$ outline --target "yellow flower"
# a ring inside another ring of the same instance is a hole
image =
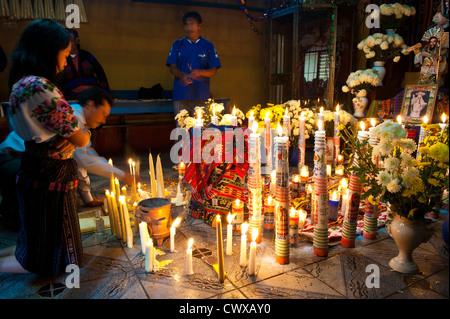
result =
[[[379,203],[379,198],[376,198],[374,199],[373,195],[370,195],[368,198],[369,203],[373,205],[378,205]]]
[[[443,162],[448,162],[449,160],[449,149],[448,145],[438,142],[430,147],[428,155],[432,158],[438,161]]]
[[[429,147],[427,146],[422,146],[424,147],[419,147],[418,151],[422,154],[424,154],[424,155],[428,154],[429,150]]]
[[[428,183],[432,185],[437,187],[438,185],[439,187],[439,181],[433,178],[429,178],[431,179],[428,179]]]
[[[412,219],[414,216],[414,212],[418,209],[416,208],[415,208],[411,210],[410,211],[408,215],[408,219]]]

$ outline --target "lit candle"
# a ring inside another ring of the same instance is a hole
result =
[[[227,228],[227,243],[226,254],[229,256],[233,255],[232,254],[232,242],[233,230],[233,226],[232,222],[235,216],[235,214],[228,214],[227,219],[228,223]]]
[[[306,148],[305,131],[305,121],[304,112],[302,111],[300,116],[299,119],[299,136],[298,147],[299,151],[298,158],[298,164],[299,168],[304,166],[305,164],[305,152]]]
[[[233,126],[237,126],[237,119],[235,106],[234,106],[232,111],[231,124]]]
[[[156,182],[154,165],[152,155],[153,154],[149,153],[149,166],[150,184],[150,190],[151,196],[152,198],[157,197],[157,186]]]
[[[125,186],[124,185],[121,189],[121,193],[124,198],[125,202],[128,203],[127,191],[127,187]]]
[[[272,171],[272,154],[271,147],[272,139],[271,128],[270,111],[268,111],[264,119],[265,137],[265,153],[266,159],[265,157],[266,163],[266,167],[270,170],[268,171]]]
[[[320,107],[320,110],[318,116],[318,122],[322,121],[320,122],[324,123],[324,112],[323,114],[324,108],[322,107]]]
[[[334,190],[328,201],[329,207],[329,212],[328,219],[333,222],[337,220],[339,207],[340,199],[339,195],[338,195],[336,190]]]
[[[313,246],[315,255],[323,257],[328,255],[328,213],[327,190],[328,186],[327,169],[325,161],[326,139],[323,120],[319,119],[318,124],[318,129],[315,133],[314,154],[314,200],[312,204],[315,209],[314,214],[314,235]]]
[[[241,231],[241,227],[244,222],[244,203],[238,199],[236,199],[232,204],[232,212],[235,216],[234,223],[234,231],[240,233]]]
[[[181,220],[181,217],[177,217],[173,223],[170,229],[170,252],[174,252],[175,250],[175,241],[176,227],[180,224]]]
[[[275,202],[270,194],[266,200],[265,199],[264,206],[264,231],[270,233],[274,232],[274,218]]]
[[[248,271],[249,275],[255,275],[256,271],[256,239],[258,236],[258,231],[257,229],[253,229],[252,234],[252,241],[250,247],[249,260],[249,264]]]
[[[443,131],[445,129],[446,123],[446,114],[444,113],[442,113],[441,120],[442,118],[442,123],[439,123],[440,127],[441,127],[441,131]]]
[[[339,135],[340,115],[340,108],[339,103],[336,108],[336,110],[334,120],[334,147],[335,149],[334,154],[335,158],[334,159],[337,166],[337,156],[339,156],[340,152],[340,139]]]
[[[240,266],[243,267],[247,266],[246,248],[247,242],[247,238],[246,233],[248,229],[248,225],[246,222],[242,224],[241,231],[242,232],[241,239],[240,261]]]
[[[218,125],[218,118],[215,113],[216,113],[215,110],[215,106],[213,103],[213,109],[212,114],[213,112],[211,119],[211,123],[215,125]]]
[[[290,117],[288,113],[288,108],[286,107],[284,116],[283,117],[283,136],[285,136],[289,137],[290,135]]]
[[[146,244],[148,241],[149,240],[148,227],[146,222],[143,221],[139,223],[139,230],[140,240],[142,252],[143,255],[147,254],[146,253]]]
[[[298,174],[294,174],[293,176],[292,174],[291,192],[292,198],[298,198],[300,195],[299,190],[300,192],[300,179]]]
[[[198,109],[197,112],[197,117],[194,123],[194,128],[202,128],[203,126],[203,124],[204,120],[202,119],[201,110],[202,109]]]
[[[290,213],[289,230],[290,243],[291,247],[296,247],[298,242],[298,232],[299,218],[299,214],[297,210],[296,211],[294,207],[291,207]]]
[[[342,165],[337,165],[335,169],[335,174],[336,176],[340,176],[340,177],[344,176],[344,166]]]
[[[154,266],[154,249],[153,242],[151,238],[150,237],[145,246],[146,247],[145,258],[145,271],[148,273],[153,272]]]
[[[326,167],[326,173],[328,178],[331,178],[332,174],[332,165],[329,165],[329,163]]]
[[[111,192],[110,197],[114,215],[115,226],[116,230],[116,235],[117,239],[122,239],[122,224],[116,198],[114,192]]]
[[[223,246],[222,231],[222,224],[220,214],[218,214],[216,218],[217,241],[217,246],[218,266],[218,276],[219,282],[224,282],[225,277],[224,264]]]
[[[306,165],[302,167],[300,171],[300,183],[301,181],[300,188],[300,194],[306,192],[306,185],[309,179],[309,172],[308,165],[307,167]]]
[[[186,253],[186,274],[188,275],[192,275],[194,274],[192,262],[192,252],[193,238],[190,238],[188,242]]]
[[[182,180],[185,174],[186,169],[186,165],[181,161],[178,166],[179,178],[181,180]]]
[[[262,190],[263,186],[261,178],[261,167],[260,154],[261,150],[260,145],[260,134],[258,134],[258,123],[254,121],[248,144],[249,152],[249,166],[247,182],[248,198],[249,220],[249,230],[255,228],[260,230],[262,225]],[[261,238],[257,238],[257,242],[260,242]]]
[[[276,262],[280,264],[288,264],[289,262],[290,247],[289,230],[289,213],[290,201],[289,178],[289,138],[282,136],[282,129],[279,123],[277,128],[279,136],[274,139],[275,143],[276,167],[275,210],[275,227],[276,231],[275,236],[275,252]]]
[[[254,115],[254,111],[251,111],[250,115],[248,119],[248,126],[249,128],[253,128],[253,124],[255,119]]]
[[[396,119],[397,119],[398,124],[402,125],[403,128],[406,126],[403,124],[402,123],[402,116],[400,115],[398,115]]]
[[[110,228],[113,235],[117,234],[116,233],[115,221],[113,208],[110,194],[109,190],[105,190],[105,196],[107,200],[107,204],[109,217],[110,221]]]

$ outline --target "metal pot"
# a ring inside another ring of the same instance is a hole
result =
[[[164,239],[170,236],[170,226],[172,223],[172,219],[170,211],[171,206],[171,202],[167,199],[163,198],[150,198],[142,200],[138,203],[139,218],[147,223],[149,234],[156,242],[156,245],[160,245],[163,243]]]

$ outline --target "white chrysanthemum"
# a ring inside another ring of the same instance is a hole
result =
[[[418,168],[414,167],[410,167],[405,169],[404,169],[401,176],[404,180],[410,181],[419,176],[420,172]]]
[[[416,164],[416,160],[409,154],[405,152],[402,152],[400,156],[401,158],[401,164],[400,164],[403,169],[410,168],[410,167],[414,167]]]
[[[392,177],[388,172],[383,170],[379,172],[376,178],[377,180],[378,185],[385,186],[386,186],[392,181]]]
[[[389,48],[389,44],[385,41],[384,41],[380,44],[380,48],[383,50],[387,50]]]
[[[400,165],[400,161],[399,159],[395,157],[389,156],[389,157],[385,159],[384,164],[385,169],[390,172],[398,169]]]
[[[395,58],[394,56],[393,62],[397,63],[400,59],[400,56],[396,56]]]
[[[389,140],[380,140],[379,146],[380,150],[381,151],[379,151],[382,156],[385,156],[390,155],[394,148],[392,144],[392,143],[389,142]]]
[[[366,54],[366,58],[368,59],[372,59],[371,58],[375,57],[375,55],[376,55],[374,51],[369,52],[371,53]]]
[[[350,90],[348,86],[343,86],[342,89],[343,92],[346,93],[350,91]]]
[[[398,179],[393,179],[391,182],[386,185],[387,190],[392,193],[397,193],[401,190],[401,186]]]
[[[403,151],[410,154],[416,151],[417,147],[416,143],[412,139],[406,138],[408,139],[401,139],[398,145]]]

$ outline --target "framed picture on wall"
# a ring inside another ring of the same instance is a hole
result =
[[[431,84],[429,85],[407,85],[405,88],[405,92],[402,105],[402,109],[401,114],[403,122],[414,124],[422,124],[424,115],[428,117],[429,121],[433,118],[433,114],[436,102],[438,89],[438,84]]]

